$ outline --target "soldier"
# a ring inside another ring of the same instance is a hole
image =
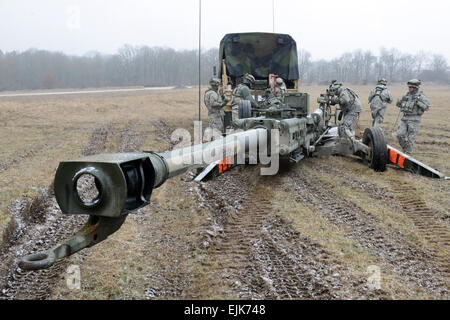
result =
[[[421,84],[421,80],[413,79],[406,83],[408,84],[409,92],[400,99],[397,100],[397,106],[403,114],[398,127],[397,134],[398,141],[404,152],[411,154],[413,151],[413,145],[419,130],[421,118],[422,114],[429,109],[430,103],[427,97],[419,89]]]
[[[341,113],[339,116],[339,121],[343,115],[343,119],[341,125],[342,129],[340,129],[340,134],[344,133],[351,138],[354,134],[352,131],[352,126],[354,122],[359,118],[359,114],[362,110],[362,106],[357,94],[351,89],[343,87],[341,82],[333,81],[330,87],[330,92],[334,94],[331,100],[331,105],[339,104],[341,109]]]
[[[253,76],[249,74],[244,74],[242,83],[235,87],[233,91],[233,120],[239,119],[239,102],[242,100],[249,100],[253,108],[259,108],[258,104],[255,100],[251,94],[250,88],[254,84],[255,80]]]
[[[286,86],[282,78],[278,77],[276,80],[274,88],[272,90],[272,94],[276,97],[281,101],[282,101],[283,103],[285,94],[287,91]]]
[[[378,81],[377,86],[370,92],[369,96],[369,100],[373,122],[372,127],[378,127],[383,121],[387,105],[393,102],[393,98],[386,86],[387,84],[387,80],[383,78]]]
[[[278,106],[282,104],[282,102],[277,96],[273,94],[273,89],[271,88],[267,88],[265,91],[264,96],[264,100],[265,101],[261,102],[260,107],[264,108],[268,108],[272,106]]]
[[[232,107],[234,103],[232,93],[231,85],[227,85],[225,89],[225,91],[224,96],[230,100],[225,104],[225,105],[223,109],[224,111],[224,126],[225,132],[230,129],[231,129],[231,125],[233,117],[232,116],[232,111],[233,111]]]
[[[218,92],[220,80],[216,78],[212,78],[209,83],[210,83],[210,87],[205,93],[204,98],[204,102],[208,110],[209,122],[209,127],[222,133],[223,131],[223,120],[224,114],[223,107],[229,100],[225,97],[223,101],[221,97]]]

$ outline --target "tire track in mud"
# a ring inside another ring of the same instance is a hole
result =
[[[439,132],[443,132],[450,133],[450,129],[449,129],[444,125],[439,126],[435,126],[424,124],[423,127],[424,129],[429,130],[435,130]],[[424,131],[426,130],[421,130]]]
[[[435,263],[433,253],[424,248],[420,248],[406,240],[397,230],[387,230],[381,226],[379,221],[367,211],[348,200],[344,199],[333,191],[331,186],[327,186],[306,171],[296,170],[286,179],[290,182],[284,187],[297,193],[296,200],[305,203],[318,211],[328,221],[342,228],[348,236],[370,252],[376,263],[386,266],[411,284],[425,289],[436,297],[447,298],[448,294],[447,284],[440,269]]]
[[[211,210],[214,221],[211,230],[207,231],[207,241],[211,243],[213,258],[219,262],[221,279],[227,283],[236,297],[247,299],[319,299],[356,298],[367,294],[362,282],[348,277],[346,268],[335,261],[331,261],[330,255],[319,245],[304,237],[292,227],[290,222],[272,212],[272,200],[283,181],[283,176],[263,177],[254,169],[247,167],[242,175],[237,172],[230,172],[209,183],[200,184],[198,192],[201,202]],[[225,291],[221,293],[229,297],[230,292]]]
[[[22,161],[26,159],[42,153],[49,149],[57,149],[64,143],[64,139],[61,139],[60,135],[55,135],[47,138],[45,142],[38,144],[33,144],[25,150],[20,150],[8,157],[0,161],[0,173],[18,164]],[[89,144],[82,150],[82,155],[89,155],[103,152],[105,149],[105,145],[107,134],[111,129],[111,125],[109,123],[108,125],[99,127],[94,129]],[[64,128],[63,133],[67,132],[71,130],[82,131],[86,129],[80,128]],[[56,142],[49,144],[48,141],[54,140],[52,139],[57,137]],[[56,127],[54,126],[44,126],[44,128],[51,127]],[[95,148],[99,147],[99,149]]]
[[[438,141],[432,140],[434,141],[424,140],[419,140],[415,142],[415,143],[419,145],[427,145],[432,146],[430,145],[441,147],[448,148],[450,145],[450,144],[444,141]]]
[[[46,299],[50,294],[53,286],[61,280],[60,276],[67,267],[68,262],[63,260],[56,263],[51,267],[47,269],[36,271],[25,271],[20,269],[17,264],[20,258],[28,254],[45,250],[55,246],[59,243],[72,235],[74,230],[81,227],[88,218],[74,215],[63,215],[59,209],[54,196],[52,188],[41,190],[42,203],[40,211],[28,213],[37,217],[38,222],[23,223],[24,208],[27,207],[26,201],[15,200],[14,206],[10,206],[10,210],[18,221],[23,220],[18,224],[22,226],[17,232],[19,233],[12,245],[2,248],[0,255],[2,256],[2,269],[0,277],[0,298],[13,299]]]
[[[428,207],[426,203],[419,195],[419,191],[412,185],[404,181],[397,181],[395,184],[395,189],[394,191],[400,204],[401,204],[403,213],[411,220],[430,244],[435,256],[434,259],[440,264],[442,272],[444,273],[448,281],[450,281],[450,231],[447,224],[443,224],[437,213]],[[435,247],[439,247],[439,251]],[[444,254],[438,252],[443,251]]]
[[[29,271],[21,270],[18,266],[19,259],[28,254],[50,249],[71,236],[87,221],[87,216],[71,215],[65,215],[61,212],[54,196],[53,185],[48,188],[41,190],[39,196],[32,202],[37,202],[36,206],[31,206],[24,200],[17,200],[10,205],[9,209],[12,214],[16,228],[9,236],[10,238],[0,250],[2,258],[0,274],[0,299],[47,299],[50,295],[54,286],[62,279],[62,275],[69,263],[67,259],[56,262],[51,268],[35,271]],[[111,130],[111,125],[109,124],[94,129],[90,141],[83,151],[82,155],[89,155],[104,152],[107,138]]]
[[[148,251],[147,243],[158,243],[160,250],[164,250],[167,264],[159,264],[145,277],[149,282],[142,298],[147,299],[181,299],[185,298],[189,291],[193,280],[193,275],[187,270],[182,268],[179,261],[190,257],[196,249],[195,243],[184,242],[181,235],[166,232],[160,233],[153,230],[166,227],[166,223],[170,223],[170,217],[161,224],[161,222],[153,220],[149,214],[145,215],[145,212],[136,212],[128,216],[138,225],[138,233],[137,238],[139,239],[138,248],[144,252]],[[151,132],[156,135],[155,139],[162,142],[167,145],[163,151],[172,150],[178,141],[171,141],[171,133],[176,129],[162,119],[154,119],[146,122],[144,126],[153,128]],[[177,191],[190,194],[194,197],[192,185],[186,182],[192,179],[191,173],[187,172],[181,178],[182,182],[174,187]],[[152,202],[146,209],[156,212],[167,210],[165,206],[156,202]]]
[[[375,199],[383,201],[389,207],[411,219],[414,224],[419,230],[419,231],[432,246],[437,246],[448,253],[450,245],[450,233],[447,225],[444,223],[442,215],[429,208],[425,202],[419,195],[418,190],[411,184],[397,179],[391,176],[387,177],[395,187],[391,191],[383,187],[378,186],[371,183],[358,181],[354,175],[347,172],[344,167],[337,165],[331,165],[327,163],[315,163],[323,171],[338,175],[345,180],[343,183],[348,184],[352,187],[361,189]],[[434,258],[437,263],[441,265],[441,269],[448,279],[450,278],[450,259],[447,253],[446,258],[436,252],[435,248],[431,247],[435,254]]]
[[[51,136],[51,138],[58,137],[57,141],[51,144],[48,141],[48,140],[42,143],[30,145],[26,150],[19,150],[15,152],[10,156],[0,162],[0,173],[6,171],[15,166],[19,164],[24,160],[31,157],[41,154],[45,153],[46,150],[50,150],[59,148],[65,141],[59,137],[61,136]]]
[[[157,129],[158,134],[157,137],[158,140],[166,142],[168,145],[168,150],[164,150],[166,151],[172,151],[177,142],[171,140],[171,135],[174,130],[174,128],[169,125],[164,121],[160,119],[150,120],[150,124]]]
[[[352,173],[347,171],[344,167],[338,164],[334,163],[329,163],[330,159],[325,160],[328,162],[321,161],[323,159],[314,159],[314,169],[323,172],[327,174],[334,175],[342,179],[342,185],[348,185],[352,188],[359,189],[367,194],[375,200],[382,201],[389,204],[390,207],[395,207],[399,209],[401,207],[396,201],[396,195],[388,189],[367,181],[363,181]]]
[[[314,163],[314,168],[319,169],[326,174],[338,176],[343,180],[341,185],[345,186],[347,185],[354,189],[359,189],[367,194],[375,200],[382,201],[386,207],[393,209],[397,212],[405,214],[405,206],[401,201],[400,196],[413,192],[417,195],[419,194],[417,189],[413,186],[404,182],[400,182],[392,177],[397,177],[397,175],[389,176],[385,175],[385,178],[390,180],[392,185],[395,186],[392,190],[367,181],[361,181],[361,179],[350,172],[343,166],[339,164],[332,164],[318,161]],[[444,222],[449,216],[442,213],[439,213],[428,208],[428,217],[432,217],[439,222]],[[397,184],[406,184],[402,190],[397,190]],[[421,207],[426,207],[426,204],[421,200],[417,200],[421,202]]]
[[[25,150],[18,151],[9,157],[5,159],[0,162],[0,173],[8,170],[10,167],[20,163],[20,162],[29,157],[33,156],[41,151],[44,145],[40,145],[38,146],[35,145]]]
[[[116,147],[116,152],[122,153],[125,152],[140,152],[140,147],[145,140],[144,131],[140,130],[136,130],[137,125],[136,125],[135,121],[129,121],[126,126],[125,130],[121,131],[118,133],[120,137],[118,145]]]
[[[106,148],[106,142],[108,138],[109,133],[111,133],[112,127],[111,123],[94,129],[91,135],[90,141],[87,146],[83,149],[82,154],[84,156],[92,155],[104,152]]]
[[[421,133],[421,135],[436,139],[443,140],[449,140],[450,138],[450,136],[449,135],[439,134],[440,135],[436,134],[434,134],[427,132],[423,132],[425,133]]]

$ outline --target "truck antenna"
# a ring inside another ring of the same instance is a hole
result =
[[[201,121],[201,0],[199,0],[199,50],[198,48],[199,56],[199,62],[198,60],[199,66],[198,85],[198,121]]]
[[[275,21],[274,6],[274,0],[272,0],[272,14],[273,18],[272,16],[273,20],[272,18],[273,22],[273,33],[275,33],[275,29],[274,24],[275,26]]]

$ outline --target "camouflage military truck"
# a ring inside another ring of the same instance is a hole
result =
[[[296,42],[291,36],[286,34],[264,33],[232,33],[224,36],[220,43],[219,54],[219,75],[222,79],[222,85],[224,89],[229,84],[234,88],[241,83],[244,75],[248,73],[254,76],[256,80],[252,92],[255,96],[256,100],[264,95],[264,90],[269,87],[270,75],[274,75],[283,79],[287,87],[288,91],[297,91],[299,75],[297,48]]]

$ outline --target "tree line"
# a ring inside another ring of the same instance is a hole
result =
[[[198,50],[175,50],[170,48],[124,45],[114,54],[103,54],[93,52],[80,56],[69,55],[59,52],[32,49],[22,52],[0,52],[0,90],[106,87],[111,86],[161,86],[194,85],[198,84]],[[378,57],[370,51],[359,50],[347,53],[333,60],[313,60],[311,54],[305,50],[299,50],[299,70],[302,83],[328,83],[332,78],[345,82],[364,84],[374,82],[382,76],[391,82],[406,81],[414,77],[427,81],[450,83],[450,75],[448,63],[442,55],[421,53],[414,55],[402,53],[395,49],[381,49]],[[201,74],[202,84],[207,84],[212,74],[213,66],[218,66],[218,48],[212,48],[201,53]]]
[[[63,53],[32,49],[22,52],[13,51],[4,53],[0,50],[0,90],[71,88],[105,87],[116,86],[160,86],[193,85],[198,83],[198,50],[176,50],[169,48],[123,45],[116,54],[101,54],[97,52],[88,53],[82,56],[67,55]],[[202,65],[202,79],[208,79],[212,73],[212,65],[218,65],[218,49],[214,48],[202,53],[201,61]]]
[[[413,78],[417,78],[423,81],[428,81],[442,83],[450,83],[450,70],[446,59],[443,55],[421,52],[414,55],[401,52],[395,48],[389,49],[381,48],[378,57],[370,51],[357,50],[353,52],[345,53],[339,57],[329,61],[323,60],[313,61],[309,52],[305,50],[299,50],[299,70],[302,83],[327,83],[332,79],[337,79],[342,82],[347,82],[355,84],[360,84],[375,83],[379,78],[384,78],[391,82],[404,82]]]

